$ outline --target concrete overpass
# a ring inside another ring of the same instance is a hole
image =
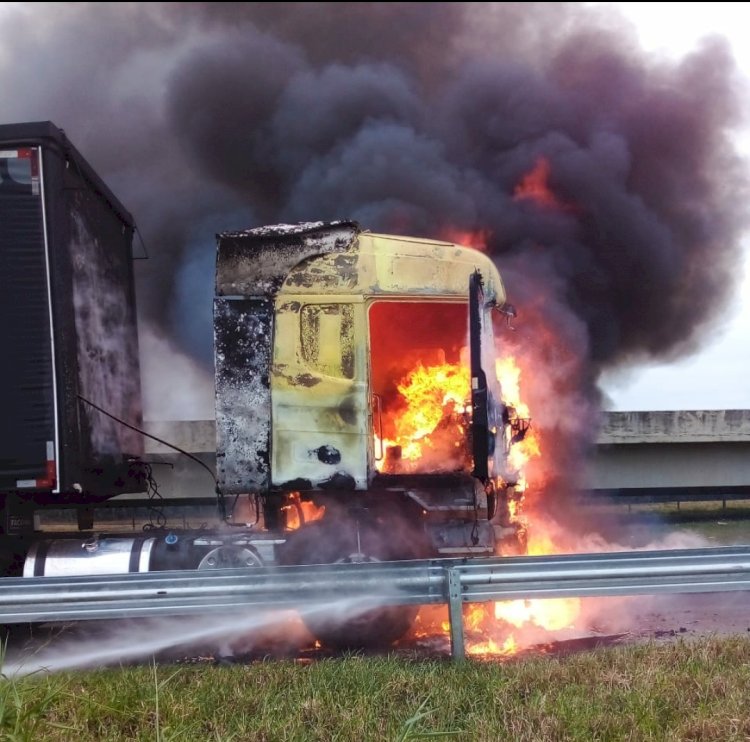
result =
[[[606,499],[630,503],[651,502],[726,501],[750,498],[750,410],[710,410],[706,411],[642,412],[604,412],[595,452],[589,464],[588,490],[583,495],[598,502]],[[90,529],[95,509],[98,520],[109,517],[131,519],[134,529],[136,520],[151,519],[163,512],[171,522],[195,527],[216,514],[215,485],[210,472],[185,456],[154,440],[147,439],[146,458],[151,464],[160,489],[146,501],[144,494],[124,495],[102,503],[89,511],[66,509],[63,516],[59,510],[38,512],[35,518],[78,521],[81,527]],[[208,469],[215,472],[215,426],[212,420],[196,421],[146,422],[146,431],[179,447],[202,461]],[[235,507],[234,498],[229,498],[228,508]]]
[[[649,501],[729,500],[750,498],[750,410],[705,410],[699,411],[645,412],[610,412],[604,414],[602,427],[591,466],[589,486],[593,494],[627,497],[632,501]]]
[[[705,410],[661,412],[604,412],[595,452],[590,465],[589,490],[595,495],[630,498],[630,502],[750,498],[750,410]],[[212,497],[213,485],[208,474],[194,463],[155,441],[147,440],[148,459],[166,462],[154,467],[164,497]],[[209,466],[214,466],[215,430],[213,420],[147,423],[147,431],[196,455]]]

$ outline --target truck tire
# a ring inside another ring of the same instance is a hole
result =
[[[291,534],[280,551],[279,563],[286,565],[305,565],[363,561],[381,561],[419,558],[412,544],[390,544],[378,535],[392,533],[387,527],[369,523],[360,523],[359,552],[357,540],[357,523],[348,519],[335,518],[307,524]],[[359,614],[342,617],[342,611],[333,606],[328,610],[313,609],[301,616],[307,628],[324,647],[332,649],[380,648],[389,646],[404,635],[412,625],[418,612],[418,606],[388,606],[369,610]]]

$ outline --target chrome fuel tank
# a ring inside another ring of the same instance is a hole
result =
[[[75,539],[58,539],[37,542],[29,551],[24,564],[23,577],[48,576],[70,576],[120,574],[149,571],[151,555],[156,539],[152,537],[142,538],[90,538],[85,540]]]

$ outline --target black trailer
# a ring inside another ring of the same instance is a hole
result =
[[[96,410],[87,400],[134,426],[142,425],[139,365],[132,257],[133,219],[59,128],[49,122],[0,125],[0,403],[0,498],[8,503],[3,512],[12,513],[11,503],[92,503],[120,493],[143,489],[131,458],[142,455],[142,437]],[[0,532],[15,530],[6,516]]]

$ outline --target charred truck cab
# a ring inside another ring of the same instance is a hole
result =
[[[278,552],[285,563],[495,554],[497,536],[516,539],[516,530],[503,528],[508,477],[504,468],[510,432],[494,370],[495,348],[491,311],[505,306],[505,293],[497,268],[483,253],[446,242],[369,233],[350,221],[277,226],[219,235],[215,316],[217,464],[220,490],[226,495],[257,494],[263,498],[266,529],[293,529]]]

